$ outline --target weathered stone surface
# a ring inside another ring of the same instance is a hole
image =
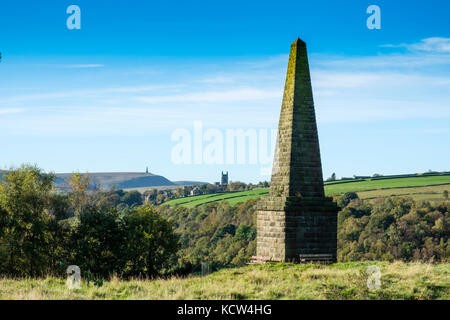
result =
[[[274,260],[285,261],[298,261],[300,254],[331,254],[336,260],[337,240],[337,213],[338,209],[331,199],[324,196],[324,191],[319,144],[306,46],[302,40],[298,39],[292,43],[280,116],[275,154],[273,163],[270,193],[257,204],[257,255],[270,257]]]

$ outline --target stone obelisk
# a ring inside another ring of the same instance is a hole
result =
[[[338,209],[331,198],[325,197],[316,120],[313,99],[309,67],[305,42],[299,39],[292,42],[279,122],[269,195],[261,200],[257,206],[257,256],[271,257],[274,261],[298,261],[301,256],[329,256],[331,261],[336,261],[337,239],[337,213]]]

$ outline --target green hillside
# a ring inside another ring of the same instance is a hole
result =
[[[219,193],[204,195],[195,196],[180,198],[168,201],[163,205],[182,205],[186,207],[191,207],[213,202],[224,200],[228,201],[232,205],[240,202],[244,202],[250,199],[258,198],[269,193],[269,188],[261,188],[257,189],[239,192],[235,192]]]
[[[330,182],[325,182],[325,189],[326,195],[341,194],[348,192],[357,192],[360,196],[367,192],[371,192],[370,197],[365,198],[376,198],[379,193],[379,196],[400,195],[413,195],[413,197],[420,195],[425,195],[424,199],[427,199],[428,195],[440,195],[443,190],[450,190],[450,173],[435,175],[420,175],[414,176],[410,175],[361,179],[342,180]],[[180,198],[169,201],[163,204],[172,206],[179,205],[190,207],[201,205],[217,201],[225,200],[231,205],[246,201],[253,198],[258,198],[269,193],[269,188],[261,188],[246,191],[210,194]],[[430,187],[429,190],[423,188]]]
[[[370,261],[364,262],[337,263],[329,266],[309,264],[272,263],[235,268],[223,269],[204,277],[198,276],[152,280],[137,280],[125,281],[114,279],[107,281],[100,287],[82,282],[81,289],[68,290],[64,279],[55,278],[14,280],[10,279],[0,279],[0,299],[31,299],[35,300],[50,299],[190,299],[316,299],[437,299],[449,300],[450,288],[449,280],[450,274],[450,264],[436,264]],[[381,273],[379,289],[367,289],[367,267],[377,265]]]
[[[450,184],[450,173],[449,175],[431,176],[403,177],[388,179],[365,179],[361,181],[351,182],[331,182],[325,183],[325,189],[327,194],[332,194],[334,193],[339,194],[352,191],[354,192],[374,190],[381,189],[404,188],[438,185]]]

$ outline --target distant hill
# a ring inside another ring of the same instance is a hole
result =
[[[91,188],[98,187],[102,189],[111,189],[113,186],[117,189],[138,189],[156,187],[163,187],[166,189],[171,187],[176,188],[182,186],[208,184],[207,182],[193,181],[171,181],[163,176],[150,173],[136,172],[98,172],[96,173],[89,173],[91,178]],[[60,189],[69,190],[68,179],[73,173],[56,173],[55,186]],[[0,181],[3,175],[6,171],[0,169]]]
[[[91,187],[98,186],[102,189],[111,189],[113,186],[118,189],[142,188],[151,187],[167,187],[174,186],[172,187],[197,184],[207,184],[206,182],[186,181],[181,181],[173,182],[162,176],[150,173],[130,172],[109,172],[105,173],[89,173],[91,178]],[[62,173],[56,175],[55,185],[59,188],[64,189],[69,189],[68,180],[72,173]]]
[[[207,182],[193,181],[173,181],[174,184],[179,186],[183,186],[196,185],[208,184]]]

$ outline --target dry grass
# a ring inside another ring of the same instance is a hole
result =
[[[66,288],[65,279],[46,278],[48,279],[0,280],[0,299],[168,299],[450,299],[450,264],[431,265],[422,263],[382,262],[353,262],[351,263],[338,263],[330,266],[312,265],[300,265],[280,263],[271,263],[264,265],[248,266],[240,268],[223,269],[205,277],[172,278],[164,280],[138,280],[122,281],[116,278],[106,282],[101,288],[90,284],[82,283],[81,289],[70,290]],[[381,270],[381,288],[377,290],[369,290],[366,285],[367,277],[366,271],[368,266],[376,264]]]

